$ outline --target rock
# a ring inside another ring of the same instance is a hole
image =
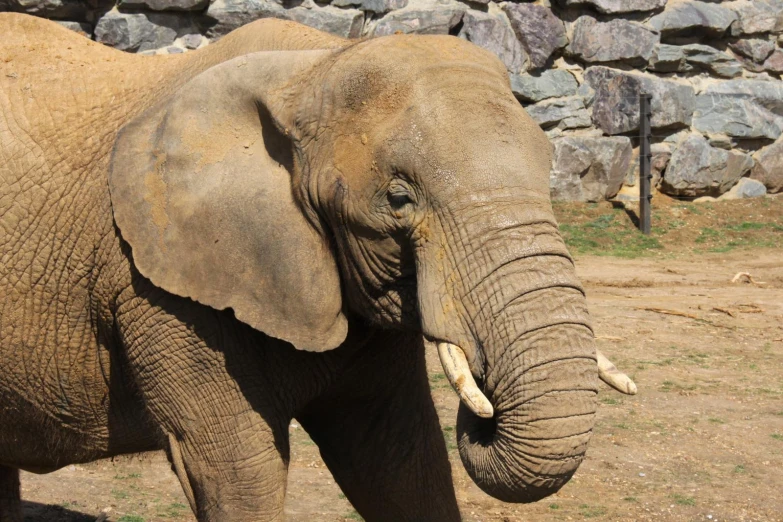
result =
[[[695,93],[692,87],[651,76],[637,73],[623,72],[600,66],[588,68],[585,74],[585,82],[595,89],[596,93],[593,109],[593,122],[606,133],[612,135],[634,131],[639,128],[639,93],[644,92],[652,94],[652,112],[651,127],[657,129],[687,126],[691,124],[695,101]]]
[[[408,4],[408,0],[335,0],[330,4],[336,7],[355,7],[360,10],[379,14],[383,14],[395,10],[405,8]]]
[[[669,195],[679,197],[719,196],[725,192],[739,180],[754,165],[751,157],[745,154],[718,149],[711,147],[703,136],[697,134],[693,134],[681,142],[673,153],[660,185],[660,190]]]
[[[243,25],[262,18],[274,17],[288,19],[285,9],[279,4],[271,0],[214,0],[199,23],[205,28],[206,36],[216,39]]]
[[[663,38],[682,35],[693,36],[697,34],[702,34],[712,36],[720,36],[725,33],[732,23],[737,20],[737,14],[733,11],[715,4],[698,1],[687,1],[671,6],[663,12],[653,17],[648,21],[649,25],[661,32]]]
[[[567,136],[554,139],[553,167],[550,173],[550,193],[553,200],[566,201],[585,201],[596,202],[614,197],[620,190],[632,156],[632,147],[629,137],[593,137]]]
[[[398,32],[405,33],[432,34],[446,34],[460,23],[467,7],[462,4],[448,0],[443,1],[433,0],[411,0],[406,8],[393,11],[382,18],[371,31],[371,35],[376,37],[393,34]]]
[[[582,98],[586,107],[591,107],[594,101],[595,97],[595,90],[588,84],[584,83],[578,87],[576,94]]]
[[[682,50],[685,56],[686,61],[689,65],[706,70],[724,78],[732,78],[742,75],[743,68],[741,63],[727,54],[720,51],[709,46],[699,44],[683,45]]]
[[[81,22],[63,21],[58,21],[57,23],[62,26],[86,37],[91,39],[93,31],[93,28],[90,24]]]
[[[169,46],[180,36],[199,32],[190,18],[171,13],[120,13],[115,9],[107,13],[98,20],[95,29],[95,40],[106,45],[125,51],[143,51]]]
[[[747,178],[741,178],[730,190],[718,198],[718,200],[731,200],[748,198],[759,197],[766,195],[767,190],[764,184],[755,180]]]
[[[536,4],[505,3],[501,7],[506,14],[517,37],[530,58],[532,68],[540,68],[545,66],[554,52],[559,49],[566,46],[568,42],[563,22],[555,16],[549,8]]]
[[[774,43],[767,40],[759,39],[744,39],[729,43],[729,47],[735,52],[745,57],[750,59],[754,62],[760,64],[766,60],[775,49]]]
[[[361,11],[354,9],[342,9],[331,6],[320,7],[316,6],[309,7],[296,7],[286,11],[287,16],[292,20],[322,31],[346,38],[355,38],[360,37],[364,23],[364,15]]]
[[[651,57],[659,36],[639,23],[631,22],[621,19],[614,19],[608,22],[600,22],[589,16],[582,16],[575,21],[572,40],[567,50],[572,55],[586,62],[593,63],[621,61],[631,64],[640,65],[646,63]]]
[[[783,192],[783,141],[779,141],[757,151],[753,156],[755,164],[751,172],[751,178],[763,183],[769,193],[776,193]]]
[[[783,28],[783,2],[780,0],[743,0],[738,2],[733,2],[729,5],[735,12],[738,18],[737,22],[732,26],[732,35],[737,36],[751,34],[774,32],[780,32]]]
[[[165,49],[165,54],[170,54],[168,55],[175,54],[181,54],[185,52],[182,48],[175,46],[170,46]]]
[[[764,61],[763,68],[768,71],[779,74],[783,73],[783,50],[777,49]]]
[[[708,141],[710,146],[726,150],[730,150],[734,148],[735,144],[733,140],[728,136],[724,134],[718,134],[716,135],[708,135]]]
[[[589,5],[599,12],[606,14],[613,14],[633,12],[643,12],[655,10],[662,8],[667,4],[667,0],[558,0],[558,3],[562,6],[585,5]]]
[[[663,172],[671,159],[672,153],[672,147],[666,143],[656,143],[651,145],[651,176],[652,174],[651,186],[656,187],[660,184]],[[632,158],[631,167],[628,172],[625,179],[624,184],[628,186],[636,186],[640,175],[639,152],[639,148],[637,147]]]
[[[118,6],[122,9],[146,9],[156,11],[196,11],[205,9],[209,4],[209,0],[120,0]]]
[[[497,55],[504,64],[510,73],[517,74],[526,70],[528,63],[528,56],[517,39],[506,17],[502,13],[494,14],[489,14],[471,10],[466,12],[462,19],[463,26],[458,36],[467,40]]]
[[[182,43],[185,47],[185,48],[193,50],[198,48],[204,40],[203,36],[199,34],[189,34],[182,37]]]
[[[777,139],[783,132],[783,83],[776,81],[744,80],[735,79],[710,85],[696,97],[696,108],[693,119],[693,127],[704,134],[717,134],[722,133],[735,138],[760,138]]]
[[[687,63],[684,52],[681,46],[677,46],[664,44],[658,44],[655,49],[648,63],[648,68],[653,71],[658,72],[685,72],[693,69]]]
[[[0,9],[0,11],[8,11],[24,13],[45,18],[66,20],[87,21],[87,15],[91,6],[84,0],[6,0],[6,5],[4,9]]]
[[[525,102],[536,102],[550,98],[567,96],[571,96],[577,93],[577,82],[573,75],[567,71],[561,70],[546,70],[537,76],[529,74],[518,75],[514,74],[510,75],[510,79],[512,90],[518,99]]]
[[[581,97],[570,97],[545,100],[533,105],[527,106],[526,110],[531,117],[543,128],[548,129],[555,127],[561,130],[575,128],[583,128],[590,127],[592,123],[589,110],[588,112]]]

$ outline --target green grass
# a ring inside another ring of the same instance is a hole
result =
[[[122,490],[113,489],[111,492],[112,496],[117,500],[123,500],[129,498],[129,494],[126,492]]]
[[[581,515],[585,518],[590,518],[599,517],[605,515],[607,512],[606,508],[602,506],[592,506],[585,504],[579,505],[579,511]]]
[[[621,399],[617,399],[612,397],[604,397],[599,400],[604,404],[611,405],[619,405],[624,403]]]
[[[695,506],[696,504],[694,497],[689,497],[678,494],[673,494],[672,497],[676,504],[680,505],[689,506]]]
[[[553,503],[548,506],[550,510],[556,510],[560,509],[560,506],[558,504],[554,503]]]
[[[646,236],[617,219],[618,211],[615,211],[611,214],[604,214],[589,222],[581,225],[565,224],[560,224],[560,230],[567,245],[571,251],[583,254],[587,254],[630,258],[634,258],[649,254],[653,250],[659,250],[663,247],[655,236]],[[623,219],[627,219],[623,211],[619,211]]]
[[[771,434],[771,436],[772,438],[779,441],[783,441],[783,434],[775,433]]]
[[[726,424],[724,423],[726,422],[719,418],[708,418],[708,421],[715,424]]]
[[[141,478],[142,475],[139,473],[129,473],[131,474],[123,475],[115,475],[114,479],[118,480],[135,479]]]
[[[638,502],[638,501],[637,497],[631,496],[626,496],[628,497],[623,497],[622,500],[628,502]]]
[[[351,520],[364,521],[364,520],[355,510],[344,516],[346,517],[344,518]]]
[[[733,470],[733,472],[738,474],[742,474],[746,472],[746,469],[744,465],[736,465]]]
[[[144,518],[138,515],[128,514],[130,515],[124,515],[118,519],[118,522],[145,522]]]

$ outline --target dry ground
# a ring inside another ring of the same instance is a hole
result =
[[[628,398],[606,388],[601,390],[598,420],[587,458],[571,482],[554,496],[533,505],[507,505],[486,496],[469,480],[458,458],[453,428],[458,400],[445,381],[435,355],[429,354],[431,384],[451,456],[459,500],[465,520],[487,522],[541,520],[783,521],[783,197],[699,205],[683,203],[656,197],[653,237],[641,238],[633,229],[629,212],[609,205],[555,205],[563,232],[576,256],[578,269],[587,292],[599,347],[636,380],[640,393]],[[104,511],[113,522],[194,521],[175,478],[161,454],[154,454],[69,467],[47,476],[24,474],[22,482],[28,520],[59,522],[93,521]],[[361,520],[339,490],[304,430],[292,423],[292,460],[286,509],[288,520],[300,522]],[[750,272],[753,281],[730,282],[737,272]]]

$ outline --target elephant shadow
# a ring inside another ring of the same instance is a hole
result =
[[[23,522],[96,522],[97,518],[94,516],[78,512],[56,505],[50,505],[27,501],[22,501],[23,518]]]

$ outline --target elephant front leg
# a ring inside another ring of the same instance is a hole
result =
[[[313,402],[297,417],[319,447],[324,460],[349,500],[368,522],[395,521],[453,522],[461,520],[456,501],[446,447],[429,388],[423,349],[417,336],[387,333],[380,334],[365,347],[361,356],[327,393]]]
[[[18,469],[2,466],[0,466],[0,521],[6,522],[22,522],[19,473]]]
[[[291,416],[280,403],[279,395],[268,381],[260,348],[254,345],[243,327],[226,328],[235,324],[223,314],[172,298],[163,302],[168,305],[146,311],[141,322],[131,321],[137,317],[135,312],[122,317],[122,336],[127,349],[129,366],[150,416],[160,429],[173,466],[199,522],[254,522],[282,520],[289,456],[288,427]]]

